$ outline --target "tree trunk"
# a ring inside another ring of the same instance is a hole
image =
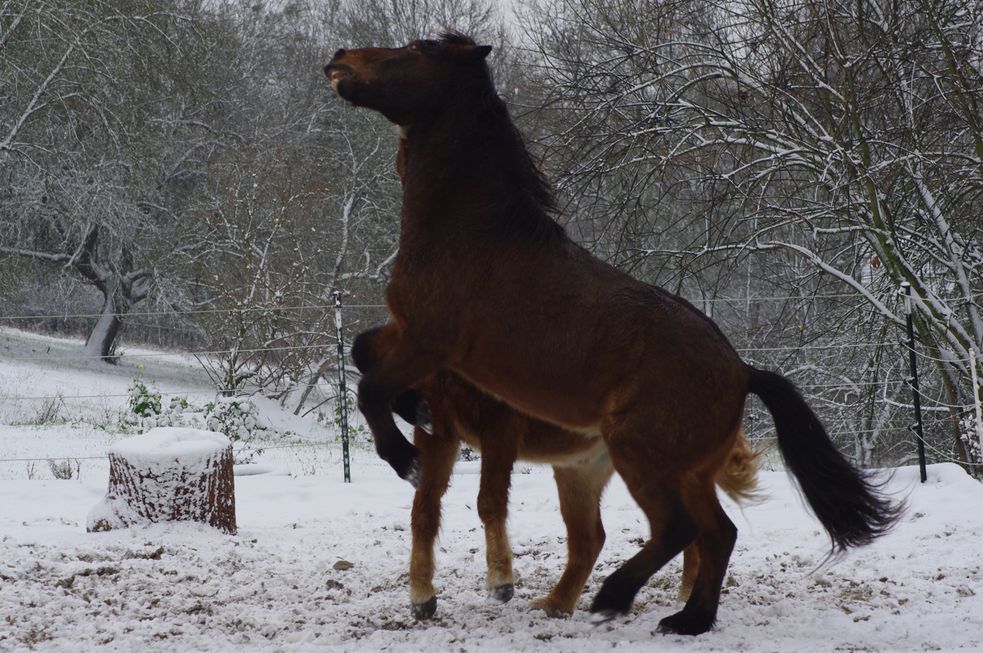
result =
[[[116,310],[119,304],[115,297],[115,293],[108,289],[102,289],[104,296],[104,303],[100,316],[95,325],[88,335],[84,349],[86,355],[100,358],[108,362],[113,360],[117,341],[122,324],[122,313]]]
[[[184,428],[153,428],[145,434],[117,442],[109,451],[110,467],[109,487],[106,497],[89,513],[87,527],[89,532],[110,530],[140,524],[171,521],[194,521],[204,523],[229,533],[236,533],[232,445],[228,438],[218,433]]]

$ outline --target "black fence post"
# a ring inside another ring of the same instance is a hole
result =
[[[915,422],[914,427],[916,435],[920,475],[920,481],[924,484],[927,480],[925,449],[918,377],[912,313],[911,288],[909,282],[902,282],[901,290],[905,295],[906,327],[907,327],[909,358],[911,375],[908,380],[913,392],[913,404],[915,415]]]
[[[342,319],[342,291],[334,291],[337,352],[338,382],[338,402],[342,444],[344,482],[351,483],[348,417],[346,377],[346,360],[344,350]]]

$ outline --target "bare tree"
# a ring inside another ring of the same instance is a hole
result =
[[[201,62],[202,43],[194,30],[185,29],[194,21],[195,3],[119,2],[100,0],[91,3],[5,2],[2,57],[0,64],[13,92],[0,99],[0,170],[6,191],[0,193],[0,253],[58,265],[96,287],[103,297],[98,316],[87,340],[85,352],[111,361],[124,316],[134,305],[146,299],[154,286],[157,261],[168,252],[166,242],[181,231],[177,226],[183,194],[193,180],[195,166],[217,147],[216,128],[203,113],[189,61]]]
[[[893,338],[904,323],[903,305],[896,293],[902,280],[914,288],[918,337],[934,359],[954,418],[969,401],[969,348],[983,345],[980,311],[981,231],[974,212],[981,190],[979,105],[983,91],[980,7],[966,0],[845,3],[841,2],[749,0],[737,3],[558,0],[550,3],[532,33],[546,62],[547,107],[568,117],[549,144],[561,155],[563,190],[578,197],[575,227],[623,263],[660,278],[674,272],[680,284],[710,300],[721,286],[751,299],[763,284],[799,296],[793,323],[823,325],[824,336],[865,334],[875,344],[886,323]],[[862,365],[852,364],[853,382],[874,383],[864,370],[883,370],[881,351],[871,346]],[[816,294],[851,293],[860,299],[834,306],[809,299]],[[876,383],[873,389],[896,398],[898,388]],[[965,449],[957,436],[949,448],[965,461]],[[866,418],[872,430],[882,419],[872,407]],[[737,318],[751,324],[756,318],[747,311]],[[789,360],[788,366],[811,365],[815,362]]]

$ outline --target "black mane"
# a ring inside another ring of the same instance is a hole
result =
[[[522,135],[512,120],[507,105],[497,93],[489,67],[483,62],[481,66],[482,74],[475,76],[474,88],[467,91],[479,99],[477,104],[481,111],[477,128],[491,133],[488,143],[499,151],[511,165],[506,174],[510,175],[513,191],[508,199],[507,218],[503,226],[507,233],[538,239],[565,233],[564,229],[550,215],[557,213],[557,202],[550,184],[529,153]],[[439,35],[439,44],[463,46],[473,46],[477,43],[470,36],[454,31],[449,31]]]
[[[449,30],[438,35],[438,42],[443,44],[452,45],[466,45],[473,46],[478,44],[472,38],[462,33],[453,30]]]

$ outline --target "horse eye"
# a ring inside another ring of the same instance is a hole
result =
[[[413,43],[408,44],[408,49],[413,52],[419,52],[421,49],[419,43],[415,42],[411,42]]]

